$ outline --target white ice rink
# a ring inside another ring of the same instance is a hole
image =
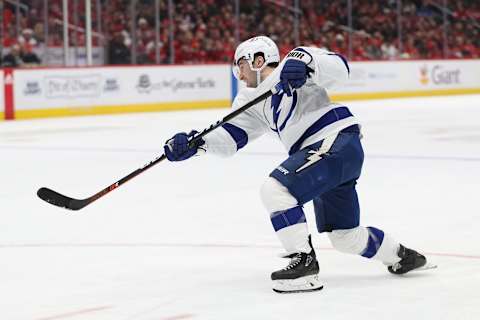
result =
[[[282,146],[269,135],[251,143],[233,158],[223,159],[207,156],[176,164],[162,162],[77,213],[51,206],[36,197],[37,188],[46,186],[77,199],[90,196],[153,159],[162,152],[163,142],[179,130],[201,129],[221,118],[229,110],[160,113],[0,122],[0,320],[125,320],[336,319],[354,320],[365,319],[480,319],[480,95],[357,102],[347,103],[362,122],[366,157],[363,173],[358,185],[363,223],[384,229],[405,245],[425,253],[438,269],[395,277],[380,263],[334,251],[325,235],[317,235],[310,205],[307,212],[325,284],[324,290],[313,293],[278,295],[271,290],[270,272],[288,263],[276,256],[281,249],[259,197],[259,189],[265,177],[286,157]]]

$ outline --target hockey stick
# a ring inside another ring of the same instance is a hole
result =
[[[71,210],[79,210],[107,194],[136,176],[164,160],[167,157],[163,154],[142,167],[136,170],[97,193],[85,199],[75,199],[61,194],[48,188],[42,187],[37,192],[38,197],[47,202],[53,205]],[[216,129],[254,105],[266,99],[276,92],[275,88],[264,93],[240,108],[227,115],[221,120],[212,125],[193,138],[189,145],[192,146],[205,135]]]

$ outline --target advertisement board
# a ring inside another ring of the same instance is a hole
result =
[[[15,109],[17,115],[27,115],[29,110],[61,109],[78,111],[83,108],[85,112],[132,111],[148,111],[165,108],[179,108],[198,105],[206,108],[210,102],[215,107],[229,106],[231,93],[230,76],[230,67],[226,65],[206,65],[204,66],[173,66],[78,68],[41,69],[33,70],[16,70],[14,95],[15,99]]]
[[[331,92],[336,94],[363,93],[361,94],[383,93],[387,92],[408,95],[415,95],[415,93],[423,93],[427,94],[455,92],[461,93],[468,92],[468,89],[480,89],[480,61],[476,60],[431,60],[429,61],[416,61],[354,62],[350,63],[351,72],[349,81],[343,87]]]

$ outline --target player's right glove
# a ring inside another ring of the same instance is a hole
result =
[[[304,85],[307,79],[313,71],[311,68],[307,67],[306,63],[300,60],[294,59],[288,59],[285,63],[281,71],[280,76],[280,82],[279,84],[281,88],[288,96],[292,95],[290,88],[297,89]]]
[[[167,140],[164,146],[165,155],[169,161],[182,161],[187,159],[197,154],[200,148],[203,152],[206,150],[200,147],[205,144],[205,140],[200,139],[191,146],[189,144],[198,133],[198,131],[193,130],[188,134],[184,132],[175,134],[171,139]]]

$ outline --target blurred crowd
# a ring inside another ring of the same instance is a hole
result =
[[[276,41],[283,56],[298,44],[321,47],[343,54],[353,60],[426,59],[480,58],[480,0],[447,1],[447,8],[442,8],[443,1],[415,0],[377,0],[352,0],[352,13],[350,21],[347,9],[347,0],[332,1],[300,0],[299,11],[295,9],[293,0],[239,0],[239,14],[237,22],[235,15],[235,0],[172,0],[173,6],[169,12],[168,0],[160,0],[159,53],[161,63],[175,63],[180,64],[230,62],[237,42],[259,34],[269,35]],[[93,0],[92,16],[94,35],[94,46],[105,47],[105,62],[109,64],[129,64],[132,60],[132,45],[135,49],[135,59],[137,64],[153,64],[156,60],[154,0],[136,0],[134,22],[136,27],[132,30],[131,0]],[[23,0],[20,21],[16,22],[15,1],[4,2],[2,43],[4,50],[3,65],[39,64],[40,60],[34,50],[45,45],[44,1]],[[85,46],[84,0],[69,0],[69,46]],[[48,47],[63,47],[62,0],[48,1]]]

